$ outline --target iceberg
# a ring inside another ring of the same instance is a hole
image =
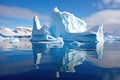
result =
[[[57,7],[55,8],[54,9],[51,15],[52,28],[51,26],[52,29],[55,28],[58,30],[59,30],[59,34],[64,35],[64,32],[73,33],[81,33],[86,31],[87,29],[87,23],[86,23],[82,20],[74,16],[74,15],[67,12],[60,12]]]
[[[35,42],[46,41],[55,41],[59,40],[58,38],[60,37],[61,38],[65,41],[104,41],[103,25],[97,26],[91,28],[87,28],[87,23],[82,20],[78,18],[72,14],[68,12],[64,11],[65,12],[60,12],[58,8],[56,6],[53,11],[51,15],[51,25],[49,27],[45,25],[43,26],[41,26],[39,20],[37,16],[36,15],[33,19],[33,27],[31,41]]]
[[[39,35],[40,33],[40,31],[39,31],[42,27],[40,24],[38,17],[39,16],[34,16],[33,21],[33,26],[32,35]]]
[[[97,25],[99,26],[95,26],[89,29],[88,31],[92,34],[96,34],[96,37],[97,41],[103,41],[104,43],[104,36],[103,29],[103,25]]]
[[[64,41],[65,40],[70,41],[76,40],[79,41],[104,41],[103,26],[104,25],[96,26],[93,28],[91,29],[94,31],[89,31],[92,30],[87,28],[87,23],[86,23],[82,20],[78,18],[72,14],[68,12],[61,12],[57,9],[59,8],[54,8],[54,9],[51,15],[51,25],[49,29],[51,33],[54,37],[62,37]]]
[[[58,44],[59,40],[61,42],[62,41],[63,43],[63,39],[58,37],[56,38],[54,38],[51,34],[48,29],[50,28],[46,25],[42,26],[41,27],[39,20],[37,16],[35,16],[33,20],[33,28],[31,40],[33,42],[38,42],[42,41],[43,43],[47,43],[45,42],[49,43],[50,41],[54,41],[56,43],[57,42]]]
[[[103,29],[103,25],[100,25],[96,34],[96,39],[99,41],[103,41],[104,43],[104,36]]]

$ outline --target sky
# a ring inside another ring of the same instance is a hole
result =
[[[90,27],[103,24],[104,26],[104,31],[109,32],[111,32],[117,34],[120,32],[120,0],[0,0],[0,27],[4,27],[13,28],[13,29],[16,27],[32,27],[33,22],[32,21],[34,15],[38,15],[40,22],[42,25],[47,24],[49,25],[50,23],[50,16],[52,12],[52,11],[56,6],[61,11],[65,11],[69,12],[73,14],[77,17],[84,20],[88,25],[88,27]]]

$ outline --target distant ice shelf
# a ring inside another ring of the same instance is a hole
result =
[[[9,28],[4,27],[0,27],[0,36],[5,38],[18,37],[18,38],[25,37],[30,37],[32,32],[32,28],[22,27],[17,27],[15,28],[17,29],[13,30]]]

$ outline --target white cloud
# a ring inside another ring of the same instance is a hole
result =
[[[111,32],[120,30],[120,10],[115,10],[107,9],[109,10],[105,10],[98,12],[97,12],[88,17],[84,18],[84,19],[88,24],[88,26],[93,26],[103,24],[104,26],[105,31],[110,31]]]
[[[105,3],[103,4],[110,4],[111,0],[101,0]]]
[[[116,3],[119,3],[120,5],[120,0],[112,0]]]
[[[9,7],[9,6],[0,5],[0,16],[8,17],[11,18],[24,19],[28,20],[32,20],[32,19],[34,15],[38,15],[41,21],[42,20],[48,20],[49,18],[49,16],[47,15],[40,14],[36,12],[30,10],[26,8],[22,8],[14,6]]]
[[[5,23],[10,22],[7,20],[0,19],[0,22]]]
[[[120,0],[100,0],[96,3],[94,3],[94,6],[96,6],[101,9],[102,8],[120,8]]]

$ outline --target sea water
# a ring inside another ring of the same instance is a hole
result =
[[[66,41],[63,43],[32,43],[29,41],[21,41],[17,43],[11,43],[8,41],[0,42],[0,80],[120,80],[120,43],[119,41],[113,42],[88,42],[70,41]]]

